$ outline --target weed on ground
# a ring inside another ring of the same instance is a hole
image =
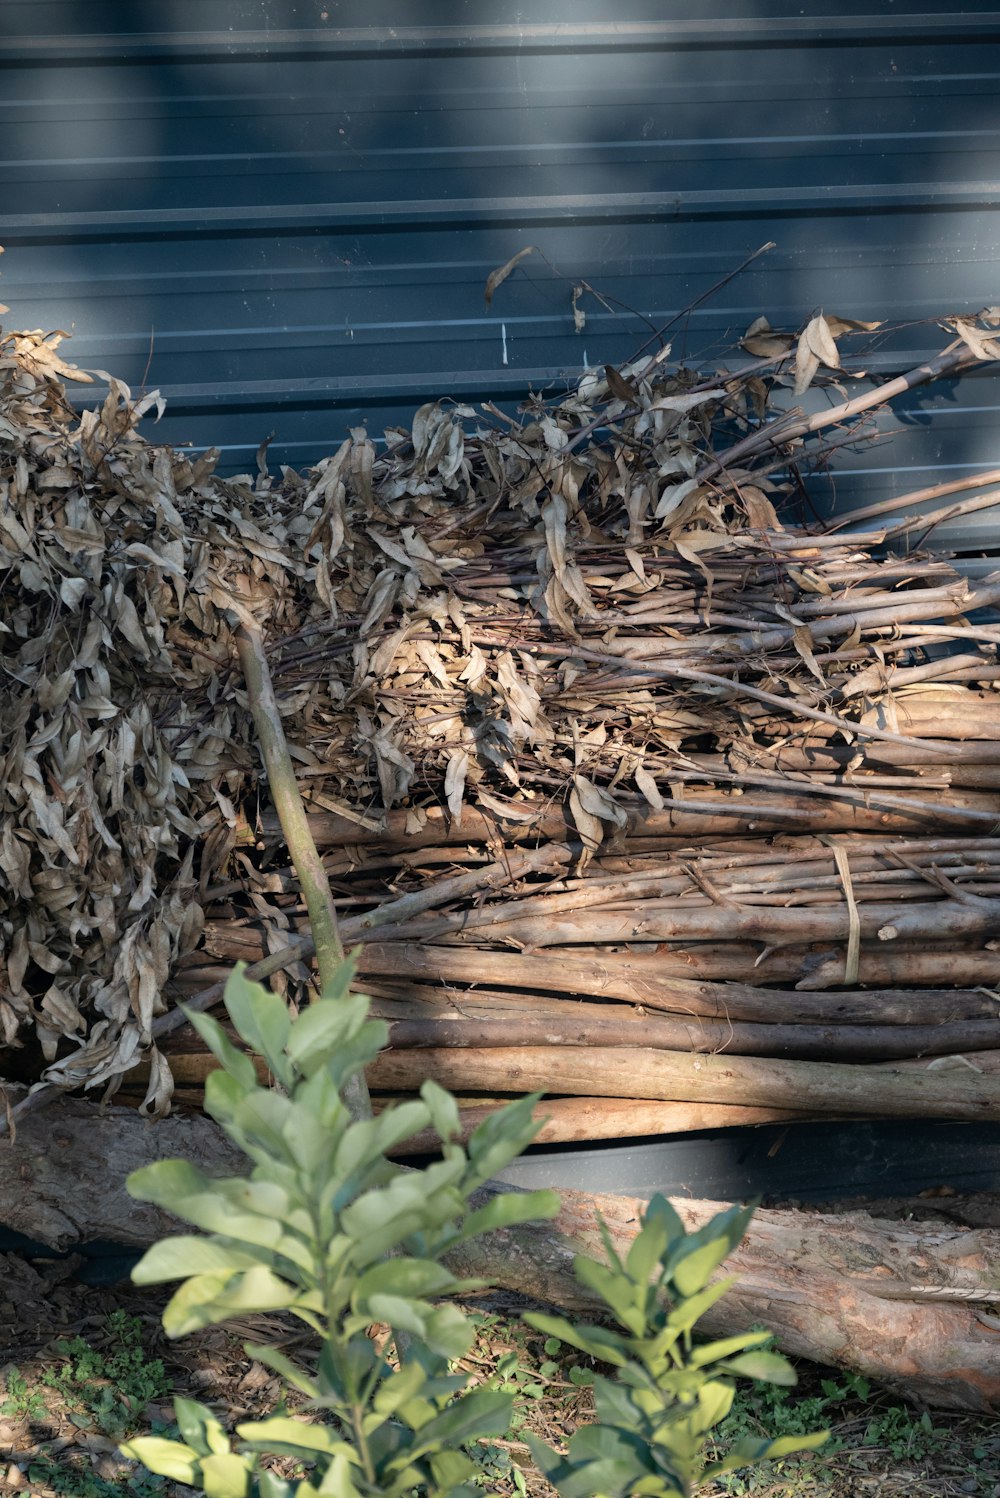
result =
[[[173,1434],[172,1395],[187,1395],[209,1403],[227,1426],[270,1413],[280,1393],[271,1373],[243,1353],[242,1342],[278,1337],[285,1353],[309,1366],[311,1346],[299,1332],[257,1319],[169,1344],[158,1325],[163,1301],[125,1286],[116,1291],[86,1292],[87,1314],[71,1319],[39,1349],[24,1332],[31,1356],[10,1360],[0,1376],[0,1494],[31,1498],[178,1498],[191,1490],[151,1476],[119,1456],[118,1442],[137,1433]],[[1000,1430],[995,1419],[922,1411],[853,1374],[800,1365],[797,1389],[758,1385],[741,1392],[719,1433],[724,1445],[749,1434],[773,1438],[828,1427],[832,1438],[823,1450],[729,1475],[724,1484],[705,1491],[710,1498],[1000,1498]],[[508,1439],[484,1442],[475,1451],[482,1491],[503,1498],[550,1498],[551,1490],[533,1469],[524,1435],[530,1431],[557,1447],[594,1414],[590,1384],[596,1367],[585,1355],[527,1328],[512,1311],[472,1310],[476,1341],[461,1366],[477,1382],[515,1393],[515,1421]]]

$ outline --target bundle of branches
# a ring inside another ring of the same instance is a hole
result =
[[[40,1066],[62,1087],[109,1082],[149,1051],[148,1102],[163,1107],[170,1073],[153,1041],[170,1024],[168,974],[182,961],[195,973],[202,914],[242,923],[295,960],[296,893],[264,802],[258,829],[242,819],[258,791],[233,633],[252,614],[269,636],[284,725],[346,901],[357,903],[346,939],[466,943],[472,906],[497,917],[486,945],[767,942],[844,950],[848,983],[888,929],[978,956],[997,910],[987,846],[997,815],[997,634],[977,614],[1000,599],[1000,576],[971,587],[945,560],[897,552],[948,515],[997,503],[995,492],[909,515],[964,483],[890,504],[893,517],[862,533],[812,535],[779,519],[783,483],[868,430],[871,414],[896,392],[997,356],[995,311],[976,322],[953,320],[949,349],[910,374],[806,417],[783,397],[840,375],[837,342],[861,325],[815,317],[795,342],[755,328],[753,362],[712,376],[669,364],[669,350],[587,379],[562,402],[532,402],[521,420],[439,404],[424,407],[381,453],[361,429],[310,473],[270,476],[262,449],[256,480],[218,478],[212,453],[198,459],[144,441],[135,428],[158,397],[136,399],[113,377],[100,409],[76,415],[62,381],[91,378],[60,361],[56,336],[10,335],[0,343],[0,552],[4,671],[11,691],[0,731],[5,773],[0,860],[0,1025],[10,1049],[34,1033]],[[714,838],[876,833],[971,840],[949,868],[904,850],[887,866],[849,844],[792,905],[781,851],[757,881],[692,860],[690,849]],[[517,885],[518,907],[483,895]]]

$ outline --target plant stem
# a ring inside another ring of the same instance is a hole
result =
[[[294,768],[282,726],[259,627],[244,618],[237,633],[237,646],[271,795],[308,910],[321,982],[325,986],[344,957],[332,896],[324,867],[310,830],[295,777]]]
[[[259,625],[242,609],[236,637],[237,648],[273,802],[307,907],[322,989],[333,981],[344,956],[331,889],[303,807],[274,691]],[[364,1074],[358,1072],[344,1086],[344,1101],[354,1119],[372,1118],[372,1111]]]

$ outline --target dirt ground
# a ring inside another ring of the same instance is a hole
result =
[[[189,1491],[138,1471],[118,1455],[118,1442],[131,1433],[170,1430],[173,1393],[208,1402],[226,1425],[272,1411],[280,1395],[276,1378],[242,1351],[244,1341],[276,1340],[288,1356],[310,1361],[309,1338],[294,1327],[255,1317],[170,1344],[159,1327],[165,1293],[138,1291],[126,1282],[107,1287],[83,1286],[75,1277],[80,1260],[32,1261],[11,1254],[0,1258],[0,1493],[65,1498],[169,1498]],[[751,1433],[774,1435],[830,1427],[832,1440],[821,1453],[733,1476],[716,1493],[736,1498],[851,1498],[862,1493],[897,1498],[1000,1498],[1000,1422],[915,1409],[849,1375],[801,1364],[799,1388],[788,1393],[757,1387],[741,1395],[722,1438]],[[464,1366],[476,1381],[491,1381],[516,1393],[516,1415],[510,1440],[491,1442],[480,1451],[483,1492],[538,1498],[549,1491],[532,1470],[522,1433],[529,1428],[557,1445],[593,1414],[587,1360],[565,1347],[555,1347],[521,1324],[512,1297],[495,1297],[470,1305],[477,1338]]]

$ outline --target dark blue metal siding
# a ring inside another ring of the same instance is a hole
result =
[[[591,0],[423,0],[0,0],[0,243],[4,244],[2,294],[15,324],[73,330],[72,357],[165,391],[170,404],[160,430],[167,441],[225,445],[228,467],[247,467],[260,440],[275,430],[272,457],[301,466],[328,452],[360,420],[377,432],[429,398],[513,399],[533,388],[557,389],[586,362],[625,359],[655,324],[666,321],[767,239],[778,248],[685,320],[675,347],[709,359],[763,310],[774,325],[795,325],[814,309],[913,324],[893,345],[914,358],[940,345],[933,315],[1000,302],[1000,111],[1000,11],[973,4],[954,14],[914,0],[838,4],[835,16],[790,0],[602,4]],[[871,449],[850,459],[835,504],[931,482],[945,471],[1000,464],[996,381],[982,375],[902,411],[907,431],[890,449]],[[487,273],[529,243],[545,254],[527,259],[486,308],[482,294]],[[574,331],[570,288],[585,278],[611,305],[585,294],[586,328]],[[969,549],[993,543],[998,526],[971,520],[961,535]]]

